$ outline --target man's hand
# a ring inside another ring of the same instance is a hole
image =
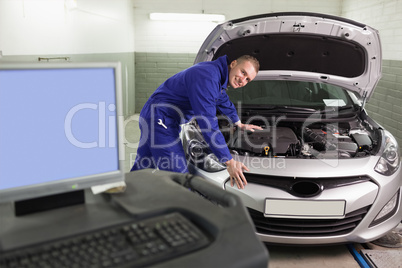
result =
[[[240,123],[237,124],[238,127],[243,130],[249,130],[254,132],[255,129],[260,130],[261,130],[263,129],[259,126],[254,125],[250,124],[244,124],[240,122]]]
[[[236,161],[232,158],[232,159],[224,163],[227,165],[227,170],[230,176],[230,177],[231,186],[234,187],[234,181],[239,189],[243,189],[244,187],[247,183],[247,181],[243,173],[243,170],[249,171],[249,170],[243,163]]]

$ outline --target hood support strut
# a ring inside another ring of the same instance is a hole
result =
[[[367,91],[364,91],[362,99],[362,101],[361,112],[364,108],[367,100]]]

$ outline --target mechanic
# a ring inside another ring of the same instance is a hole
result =
[[[227,87],[239,88],[244,86],[256,77],[259,70],[259,61],[252,56],[244,55],[229,63],[227,55],[213,61],[201,62],[172,76],[157,88],[141,110],[139,121],[141,135],[135,161],[131,171],[147,168],[154,168],[183,173],[188,172],[185,154],[179,135],[181,128],[179,126],[195,116],[204,138],[214,154],[218,157],[219,161],[226,164],[232,187],[235,182],[238,188],[243,189],[247,182],[242,170],[250,171],[243,163],[233,159],[222,134],[219,129],[216,113],[217,109],[225,115],[241,129],[248,130],[261,129],[261,127],[249,124],[243,124],[239,119],[236,109],[226,93]]]

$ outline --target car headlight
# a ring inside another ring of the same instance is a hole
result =
[[[385,130],[384,129],[385,141],[385,148],[380,158],[375,167],[375,171],[383,175],[389,176],[396,172],[396,171],[399,167],[400,163],[400,159],[399,148],[396,140],[392,135],[392,134]]]
[[[204,142],[194,139],[187,142],[187,156],[190,162],[191,162],[197,167],[209,172],[215,172],[220,171],[226,169],[225,165],[219,162],[218,158],[212,153],[208,145]]]
[[[212,154],[207,155],[204,160],[204,168],[203,168],[205,171],[214,172],[220,171],[226,169],[226,166],[218,161],[218,159],[215,155],[211,153]]]

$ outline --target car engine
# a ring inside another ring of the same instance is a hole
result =
[[[232,153],[248,156],[273,157],[300,158],[349,158],[362,157],[374,154],[378,143],[379,135],[375,128],[368,123],[359,119],[354,120],[346,123],[322,122],[315,122],[311,124],[307,124],[304,122],[281,122],[276,125],[265,125],[260,122],[250,122],[253,124],[261,126],[264,130],[247,131],[241,130],[233,126],[229,126],[227,122],[220,121],[220,127],[223,134]]]

